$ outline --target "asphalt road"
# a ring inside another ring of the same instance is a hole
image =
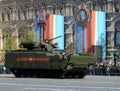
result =
[[[118,76],[87,76],[83,79],[52,79],[48,78],[50,79],[40,78],[16,78],[12,75],[3,75],[5,74],[1,75],[0,73],[0,91],[120,91],[120,77]]]

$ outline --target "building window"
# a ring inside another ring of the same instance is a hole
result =
[[[21,20],[20,11],[19,9],[18,12],[18,20]]]
[[[25,10],[23,10],[24,19],[26,20],[27,18],[27,11]]]
[[[64,15],[65,11],[64,8],[61,8],[60,10],[60,14],[63,15]]]
[[[115,41],[116,39],[115,43],[117,47],[119,45],[120,47],[120,31],[118,31],[117,30],[116,35]]]
[[[114,42],[114,32],[107,32],[107,47],[113,47],[114,45],[113,46]]]
[[[105,12],[105,6],[104,3],[101,7],[101,10]]]
[[[115,12],[120,12],[120,3],[116,3],[118,4],[115,4]]]
[[[98,10],[98,6],[96,5],[94,5],[93,8],[93,10],[97,11]]]
[[[3,12],[2,15],[2,21],[5,21],[5,17]]]
[[[10,21],[10,12],[8,12],[8,21]]]
[[[55,10],[55,14],[58,14],[57,7]]]
[[[106,26],[107,28],[111,27],[111,22],[107,22]]]
[[[56,11],[55,7],[53,10],[53,14],[55,14],[55,9]]]
[[[120,27],[118,27],[120,26],[116,27],[115,32],[115,44],[116,46],[120,46]]]

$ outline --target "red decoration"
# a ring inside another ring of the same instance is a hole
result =
[[[85,9],[85,6],[82,2],[81,9]]]

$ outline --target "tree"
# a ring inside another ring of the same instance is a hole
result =
[[[34,31],[33,31],[29,29],[26,30],[20,34],[20,42],[33,42],[35,38],[35,37],[34,33],[35,35]]]
[[[4,42],[5,40],[4,44],[4,48],[3,46],[2,52],[0,56],[1,56],[0,61],[0,62],[4,62],[5,60],[5,54],[6,50],[15,50],[19,47],[17,47],[17,43],[15,39],[16,39],[14,36],[10,35],[5,35]],[[20,42],[33,42],[35,38],[34,31],[33,31],[29,29],[26,30],[20,34]]]
[[[13,36],[8,36],[7,35],[6,40],[4,44],[3,51],[9,50],[13,50],[17,49],[17,44],[15,40],[15,37]]]
[[[15,37],[10,35],[6,35],[4,42],[5,40],[5,42],[3,47],[1,56],[0,61],[0,62],[4,62],[5,60],[5,54],[6,50],[13,50],[17,49],[17,44],[15,40]]]
[[[97,45],[96,48],[96,52],[97,60],[98,62],[102,62],[102,45]]]

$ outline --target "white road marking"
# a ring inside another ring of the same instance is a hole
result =
[[[22,86],[35,87],[61,87],[59,88],[64,87],[70,87],[75,88],[79,86],[64,86],[52,85],[39,85],[27,84],[22,84],[10,83],[0,83],[0,85],[4,85],[13,86]]]
[[[45,91],[47,91],[45,90],[50,91],[61,91],[61,89],[56,89],[44,88],[23,88],[26,90],[33,90],[31,91],[35,90],[42,91],[40,90]]]
[[[116,87],[94,87],[90,86],[92,87],[86,86],[88,87],[84,86],[78,87],[77,88],[73,88],[69,87],[70,88],[65,88],[66,86],[61,86],[61,88],[52,89],[48,87],[49,88],[25,88],[23,89],[32,90],[38,90],[42,89],[46,90],[59,91],[65,91],[63,90],[68,91],[75,91],[73,90],[78,91],[80,91],[77,89],[100,89],[103,90],[101,89],[108,90],[120,90],[120,88]],[[55,88],[54,86],[53,88]],[[68,87],[69,86],[67,86],[67,87]],[[76,89],[78,90],[75,90]]]
[[[24,84],[10,83],[0,83],[0,85],[11,86],[22,86],[23,88],[24,89],[32,90],[39,89],[37,90],[42,89],[46,89],[54,91],[60,91],[61,88],[61,91],[62,91],[66,90],[65,89],[70,91],[74,91],[75,88],[77,91],[80,91],[77,89],[101,89],[102,91],[102,89],[106,90],[104,89],[109,90],[120,90],[120,87],[111,87],[107,86],[109,87],[101,86],[97,87],[99,86],[95,87],[96,86],[74,86],[68,85],[70,86],[62,85],[64,86],[60,85],[61,86],[55,85],[38,85],[28,84]],[[25,87],[23,87],[23,86],[24,86]],[[62,90],[62,89],[63,89],[64,90]]]

